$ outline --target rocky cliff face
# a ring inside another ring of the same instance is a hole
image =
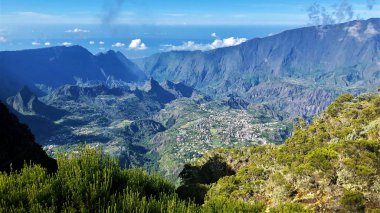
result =
[[[147,90],[147,95],[152,98],[152,99],[157,101],[162,104],[165,104],[176,99],[176,96],[170,92],[164,89],[157,81],[152,78],[146,83],[146,85],[145,86]]]
[[[177,51],[157,54],[136,62],[149,75],[159,80],[169,80],[182,81],[214,96],[223,96],[227,94],[237,94],[251,102],[256,103],[263,101],[269,101],[271,105],[278,106],[283,105],[278,109],[288,111],[293,115],[311,115],[319,112],[339,94],[345,91],[356,93],[373,90],[380,85],[380,19],[371,19],[364,21],[354,21],[342,24],[327,26],[309,27],[287,31],[270,37],[253,39],[237,46],[203,52],[199,51],[192,52],[182,51]]]
[[[120,96],[124,94],[124,92],[122,88],[109,88],[105,85],[103,84],[99,84],[101,85],[84,86],[74,85],[65,85],[56,89],[56,90],[52,91],[47,97],[48,100],[56,99],[65,100],[77,100],[83,98],[93,98],[102,95],[107,95]]]
[[[37,115],[54,121],[58,119],[66,114],[65,111],[57,109],[53,107],[47,105],[40,101],[38,98],[28,87],[24,86],[15,96],[10,97],[7,99],[7,103],[16,111],[23,115]]]
[[[180,83],[176,83],[166,80],[162,85],[162,86],[165,90],[169,91],[173,94],[178,98],[185,97],[191,97],[194,93],[195,92],[193,88],[186,85],[181,82]]]
[[[57,169],[57,164],[55,160],[48,157],[46,153],[42,150],[41,146],[35,143],[34,137],[29,129],[26,125],[20,123],[18,119],[14,115],[10,113],[5,105],[0,102],[0,171],[10,171],[12,166],[12,170],[19,170],[24,166],[24,162],[29,163],[39,164],[43,167],[47,168],[51,173]]]

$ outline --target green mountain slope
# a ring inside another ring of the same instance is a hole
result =
[[[251,106],[247,109],[235,109],[231,107],[223,101],[209,101],[205,100],[201,97],[194,97],[191,99],[179,99],[169,104],[162,110],[158,114],[156,119],[169,127],[166,131],[156,134],[149,142],[154,151],[158,153],[158,170],[168,178],[175,179],[182,169],[185,163],[198,158],[209,150],[217,148],[239,148],[274,143],[278,144],[283,142],[288,135],[290,122],[284,121],[277,116],[269,109],[264,106]]]
[[[44,145],[44,149],[53,156],[62,151],[74,151],[84,143],[90,146],[102,149],[105,153],[119,158],[122,166],[144,167],[150,171],[157,171],[174,180],[182,169],[185,163],[200,156],[210,149],[218,148],[247,147],[255,144],[282,143],[288,135],[288,122],[283,121],[282,117],[264,105],[251,106],[242,99],[234,95],[224,100],[210,100],[191,88],[179,83],[165,82],[161,85],[151,78],[143,87],[118,87],[110,88],[105,85],[66,85],[53,91],[48,95],[38,99],[33,95],[26,96],[34,98],[21,98],[20,94],[8,99],[16,111],[24,114],[30,118],[40,117],[48,119],[54,126],[60,128],[56,131],[47,131],[48,134],[36,134],[39,143]],[[51,111],[66,112],[60,116],[48,116],[40,111],[48,107]],[[32,128],[39,127],[38,123],[31,123]],[[46,133],[41,130],[34,133]],[[47,127],[43,122],[41,127]]]
[[[338,98],[320,117],[316,117],[312,124],[307,127],[301,119],[292,136],[286,140],[285,144],[277,146],[272,145],[251,147],[242,149],[222,149],[210,151],[191,165],[186,165],[180,175],[183,181],[182,188],[193,188],[206,189],[205,203],[221,198],[243,201],[249,203],[264,203],[270,207],[280,207],[285,203],[289,206],[303,205],[310,209],[322,211],[362,211],[376,208],[380,208],[380,95],[364,95],[356,97],[347,94]],[[223,169],[218,172],[220,179],[206,182],[204,178],[217,173],[212,170],[206,170],[211,164]],[[226,172],[226,168],[232,171],[233,176]],[[202,194],[197,193],[198,199]]]
[[[379,48],[380,40],[380,18],[354,21],[334,25],[320,26],[311,26],[287,31],[263,38],[255,38],[236,46],[223,48],[207,51],[175,51],[159,53],[146,58],[134,60],[146,74],[160,81],[166,80],[181,81],[192,86],[208,95],[219,97],[223,97],[229,94],[237,94],[251,103],[265,103],[281,112],[285,112],[291,116],[313,116],[324,110],[337,96],[346,92],[358,94],[364,92],[373,92],[380,84],[380,74],[379,70],[380,54]]]
[[[42,212],[70,212],[76,210],[83,212],[239,212],[308,212],[312,211],[343,212],[370,212],[380,210],[380,95],[363,95],[356,98],[350,95],[342,95],[324,113],[308,126],[301,120],[290,138],[282,145],[267,145],[238,149],[219,149],[208,152],[191,164],[187,164],[180,175],[184,184],[175,190],[174,186],[157,175],[149,175],[141,170],[120,168],[117,162],[98,151],[87,148],[72,153],[58,155],[58,169],[56,173],[48,175],[45,170],[38,166],[27,167],[18,172],[0,173],[0,212],[23,212],[27,211]],[[129,129],[134,130],[133,126],[139,127],[148,126],[153,130],[163,129],[157,123],[145,121],[140,124],[131,125]],[[203,202],[203,194],[206,202],[202,205],[195,204]],[[188,197],[193,197],[194,201],[187,200]]]

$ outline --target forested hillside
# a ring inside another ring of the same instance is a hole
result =
[[[194,197],[201,201],[205,193],[205,203],[216,198],[238,200],[250,203],[263,203],[270,207],[280,206],[284,204],[295,207],[303,206],[308,209],[323,211],[361,211],[380,208],[380,95],[364,95],[357,97],[347,94],[338,98],[320,117],[316,117],[311,125],[307,126],[302,119],[290,138],[286,140],[285,144],[277,146],[271,145],[252,147],[240,150],[234,149],[221,149],[211,151],[190,165],[187,165],[180,175],[183,179],[183,184],[179,189],[188,191],[192,189]],[[192,193],[183,193],[188,196]]]
[[[356,97],[347,94],[338,98],[320,117],[316,117],[310,126],[301,119],[292,136],[282,145],[265,145],[240,149],[219,149],[208,152],[199,159],[187,165],[180,174],[182,185],[176,189],[174,185],[157,175],[150,175],[138,169],[122,169],[116,161],[94,149],[83,148],[76,152],[58,154],[58,171],[50,175],[39,166],[27,166],[19,172],[0,173],[0,211],[10,212],[17,211],[55,212],[59,211],[104,212],[276,212],[341,211],[346,212],[361,212],[380,209],[380,96],[367,94]]]

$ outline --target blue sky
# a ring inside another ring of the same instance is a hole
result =
[[[38,48],[46,46],[79,44],[87,48],[94,53],[111,49],[119,50],[130,57],[141,57],[161,51],[176,50],[205,50],[238,44],[252,38],[268,36],[289,29],[306,26],[317,23],[325,24],[326,20],[319,19],[327,14],[329,18],[327,22],[341,22],[359,18],[364,19],[375,17],[380,17],[380,0],[327,0],[317,1],[295,0],[267,0],[263,1],[255,0],[153,0],[0,0],[0,50],[10,50],[30,48]],[[312,4],[318,10],[312,21],[309,16]]]
[[[308,20],[306,9],[312,4],[316,2],[327,7],[331,5],[339,3],[339,1],[330,0],[316,1],[286,0],[268,0],[264,1],[252,0],[190,0],[186,1],[178,0],[0,0],[0,7],[2,25],[17,24],[100,24],[108,10],[112,10],[118,13],[112,21],[114,23],[139,25],[143,24],[162,25],[263,25],[301,25],[306,23]],[[352,0],[350,3],[352,4],[355,12],[364,18],[379,16],[379,6],[377,5],[371,10],[367,10],[367,0]],[[121,7],[116,10],[118,3]]]

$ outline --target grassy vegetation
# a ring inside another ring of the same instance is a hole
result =
[[[380,95],[364,95],[357,97],[342,95],[320,117],[316,117],[312,124],[308,125],[301,119],[292,136],[282,145],[272,145],[258,146],[240,149],[218,149],[208,152],[201,158],[191,164],[187,164],[180,174],[183,184],[176,189],[173,184],[155,174],[150,175],[139,169],[124,169],[114,160],[94,149],[86,148],[70,154],[59,154],[58,159],[58,172],[49,175],[44,168],[37,166],[27,166],[19,172],[0,173],[0,212],[226,212],[309,212],[314,211],[375,212],[380,210]]]
[[[259,146],[240,149],[219,149],[208,152],[201,158],[186,167],[182,173],[191,178],[184,178],[182,187],[192,185],[209,189],[204,197],[206,203],[210,200],[218,198],[255,203],[264,203],[274,212],[301,212],[306,210],[357,212],[379,210],[380,206],[380,95],[364,95],[356,97],[347,94],[340,97],[320,116],[315,118],[312,124],[308,125],[301,119],[292,136],[286,140],[285,144],[277,146],[273,145]],[[203,177],[211,174],[199,174],[203,167],[216,159],[220,159],[220,164],[224,164],[237,174],[231,175],[226,174],[212,184],[205,183]]]
[[[196,205],[192,202],[179,199],[172,184],[157,175],[150,175],[139,169],[121,169],[116,161],[93,149],[86,148],[75,154],[59,156],[58,160],[59,170],[54,174],[48,175],[45,169],[37,165],[33,166],[26,166],[20,172],[0,173],[0,212],[236,212],[240,211],[259,212],[263,209],[263,205],[252,205],[236,201],[228,202],[219,199],[214,200],[203,206]]]

